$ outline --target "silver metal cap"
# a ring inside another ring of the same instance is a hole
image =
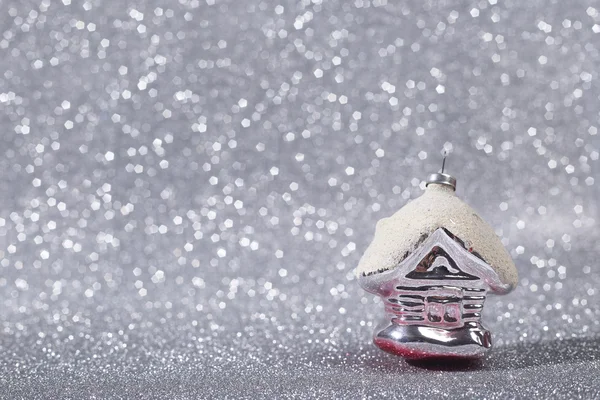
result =
[[[426,187],[430,184],[437,184],[446,185],[452,187],[453,190],[456,190],[456,185],[457,179],[452,176],[448,174],[442,173],[434,173],[429,175],[427,180]]]

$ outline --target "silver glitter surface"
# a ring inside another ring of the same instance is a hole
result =
[[[0,306],[0,398],[47,398],[596,398],[600,397],[600,300],[598,187],[595,183],[600,154],[600,4],[594,1],[546,1],[236,0],[127,1],[123,0],[8,0],[0,2]],[[380,301],[360,290],[352,272],[373,234],[375,223],[422,193],[426,175],[440,168],[442,151],[450,152],[446,169],[458,178],[458,193],[492,224],[517,263],[521,283],[510,296],[488,300],[483,320],[494,335],[495,350],[480,364],[409,364],[374,347],[370,337],[382,309]]]

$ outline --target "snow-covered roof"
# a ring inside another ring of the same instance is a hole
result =
[[[371,275],[395,269],[424,243],[438,229],[445,228],[463,242],[466,248],[480,257],[495,272],[502,283],[512,288],[516,286],[518,279],[517,271],[511,258],[493,229],[467,204],[458,198],[451,187],[437,184],[430,184],[422,196],[410,202],[392,216],[381,220],[377,224],[374,239],[363,255],[356,270],[357,275]]]

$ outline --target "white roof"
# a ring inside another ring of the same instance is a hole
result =
[[[484,289],[488,289],[497,294],[505,294],[511,291],[513,287],[507,283],[503,283],[496,272],[486,263],[463,247],[443,229],[439,228],[425,240],[419,248],[400,263],[397,268],[375,274],[359,276],[359,282],[364,289],[370,292],[386,296],[389,291],[389,282],[392,282],[392,286],[401,282],[418,286],[425,286],[432,285],[432,280],[427,278],[407,278],[407,274],[414,270],[424,257],[436,247],[441,247],[458,265],[462,272],[479,277],[477,281],[469,280],[465,281],[457,280],[448,281],[444,279],[434,280],[439,285],[450,284],[460,286],[476,287]],[[440,260],[439,256],[436,261]]]
[[[423,244],[427,238],[440,228],[444,228],[464,242],[466,248],[479,255],[492,268],[503,284],[515,287],[518,280],[518,274],[512,259],[491,227],[479,217],[471,207],[456,196],[454,190],[446,185],[430,184],[422,196],[410,202],[392,216],[381,220],[377,224],[374,239],[363,255],[356,270],[357,275],[371,275],[395,269],[403,261]]]

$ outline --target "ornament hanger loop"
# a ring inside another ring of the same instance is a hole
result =
[[[456,178],[448,174],[444,173],[447,154],[448,153],[444,152],[444,157],[443,159],[441,172],[429,175],[427,180],[426,187],[430,184],[438,184],[450,186],[454,190],[456,190],[456,182],[457,184]]]

